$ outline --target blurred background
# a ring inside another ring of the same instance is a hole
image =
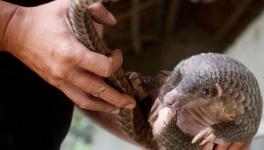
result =
[[[105,29],[105,38],[110,48],[122,48],[124,53],[124,68],[128,71],[132,70],[146,74],[154,74],[163,69],[170,70],[181,60],[195,54],[203,52],[215,52],[224,53],[231,56],[245,64],[256,76],[259,82],[263,94],[264,92],[264,12],[262,11],[264,4],[264,0],[125,0],[112,4],[107,4],[108,8],[117,16],[118,21],[118,25],[114,27]],[[128,144],[114,137],[95,125],[85,117],[76,109],[74,116],[71,129],[62,147],[62,150],[137,150],[137,147]],[[264,122],[263,118],[259,130],[254,140],[252,146],[252,150],[262,150],[264,145]]]

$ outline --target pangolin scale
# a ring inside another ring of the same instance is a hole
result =
[[[135,73],[130,74],[129,80],[122,69],[118,70],[114,75],[105,81],[111,85],[121,91],[137,99],[138,105],[132,110],[122,109],[120,113],[116,116],[124,130],[130,138],[146,149],[187,150],[198,150],[202,148],[198,144],[211,144],[213,149],[214,143],[235,142],[247,140],[253,137],[257,131],[260,121],[262,110],[262,100],[257,81],[253,74],[242,64],[227,56],[219,54],[208,53],[194,56],[179,63],[171,73],[167,73],[160,76],[152,77],[145,77]],[[78,40],[91,50],[105,55],[110,56],[111,52],[102,39],[101,40],[92,24],[92,20],[87,9],[92,2],[106,2],[103,0],[71,0],[71,4],[69,14],[69,19]],[[146,97],[151,98],[152,103],[146,103],[148,107],[142,105]],[[133,81],[140,80],[140,85]]]

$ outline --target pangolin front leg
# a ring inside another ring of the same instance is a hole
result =
[[[160,71],[159,73],[153,76],[147,76],[140,73],[134,72],[128,72],[127,75],[128,79],[130,82],[133,88],[135,95],[136,96],[138,100],[142,100],[147,97],[151,96],[153,99],[158,96],[160,88],[162,87],[166,80],[169,76],[171,72],[169,71]]]

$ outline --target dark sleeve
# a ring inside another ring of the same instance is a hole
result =
[[[8,2],[22,6],[30,7],[31,6],[35,6],[47,3],[53,1],[51,0],[3,0],[7,2]]]

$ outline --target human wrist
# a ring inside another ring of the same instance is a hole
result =
[[[0,51],[10,52],[11,51],[16,47],[17,47],[18,41],[23,35],[18,31],[22,31],[21,28],[21,24],[23,24],[23,21],[25,17],[25,7],[20,6],[5,2],[0,0],[0,21],[1,19],[0,28]]]

